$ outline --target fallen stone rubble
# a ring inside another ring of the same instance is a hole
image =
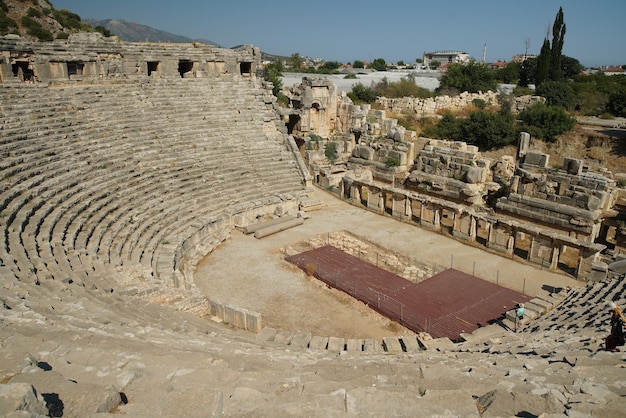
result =
[[[624,279],[572,290],[557,308],[528,324],[517,334],[498,324],[480,330],[480,334],[459,344],[425,339],[428,349],[390,351],[383,340],[379,351],[349,351],[346,343],[335,350],[314,348],[313,338],[306,346],[297,343],[307,337],[291,335],[290,344],[275,338],[271,341],[257,335],[129,297],[78,289],[45,299],[15,287],[4,300],[1,319],[0,410],[3,416],[103,416],[119,414],[126,416],[510,416],[623,416],[626,393],[626,353],[604,351],[603,340],[608,331],[604,306],[598,298],[614,298],[623,303]],[[597,324],[591,325],[587,318],[598,318]]]

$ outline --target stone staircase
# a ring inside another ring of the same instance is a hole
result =
[[[281,194],[296,195],[303,190],[302,175],[283,135],[276,128],[276,118],[267,118],[271,108],[266,93],[250,78],[233,77],[210,81],[190,79],[80,85],[0,85],[2,124],[0,128],[0,152],[3,158],[0,167],[0,223],[4,239],[0,251],[0,264],[20,279],[32,282],[53,279],[80,284],[101,285],[102,275],[115,276],[116,267],[141,265],[158,284],[185,288],[190,286],[177,271],[184,256],[182,249],[186,240],[203,241],[198,232],[222,216],[228,208]],[[112,280],[103,287],[115,287]],[[219,234],[223,240],[227,231]]]
[[[69,291],[46,292],[42,285],[29,287],[26,293],[19,284],[11,289],[17,293],[3,297],[0,368],[3,383],[1,393],[22,388],[18,383],[32,385],[51,412],[62,410],[64,416],[98,416],[96,412],[110,411],[128,416],[381,416],[515,416],[521,414],[559,416],[622,416],[625,403],[624,354],[602,350],[603,330],[583,326],[575,316],[561,315],[562,330],[546,327],[565,305],[530,323],[518,334],[496,325],[479,330],[483,334],[459,344],[445,344],[431,339],[425,350],[405,336],[374,341],[357,341],[334,337],[312,337],[305,332],[292,333],[266,329],[257,336],[140,300],[76,287]],[[597,299],[597,286],[573,290],[563,301],[582,308]],[[607,283],[611,289],[608,298],[621,296],[626,285],[624,279]],[[596,315],[606,313],[599,306]],[[369,349],[355,349],[361,343]]]

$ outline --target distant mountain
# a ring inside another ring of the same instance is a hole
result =
[[[160,30],[144,25],[120,19],[95,20],[91,19],[85,19],[84,21],[91,24],[93,27],[102,26],[124,41],[131,42],[159,42],[184,43],[199,42],[207,45],[216,46],[220,46],[210,40],[202,39],[194,39],[187,37]]]

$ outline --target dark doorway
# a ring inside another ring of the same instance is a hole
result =
[[[180,76],[184,78],[185,73],[190,73],[193,69],[193,63],[192,61],[184,60],[180,60],[178,66],[178,71],[180,75]]]
[[[80,62],[67,62],[66,65],[67,63],[68,76],[77,75],[83,75],[84,73],[84,63]]]
[[[240,75],[245,76],[250,76],[251,74],[252,65],[251,62],[241,62],[240,65]]]
[[[159,72],[160,70],[160,62],[158,61],[151,61],[147,62],[147,68],[148,76],[149,76],[154,72]]]
[[[19,77],[23,81],[30,81],[34,79],[34,71],[29,68],[29,62],[25,61],[16,61],[12,66],[12,71],[14,76]]]
[[[289,114],[289,120],[286,127],[287,127],[288,133],[289,135],[293,134],[294,130],[298,130],[300,123],[301,117],[298,115],[291,114],[290,116]]]

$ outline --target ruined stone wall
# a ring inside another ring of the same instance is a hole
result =
[[[376,102],[382,109],[395,112],[399,112],[412,111],[419,114],[434,114],[438,111],[443,110],[451,110],[449,111],[459,110],[471,104],[475,100],[482,100],[489,105],[495,105],[498,103],[497,98],[497,93],[490,91],[484,93],[472,93],[464,92],[457,96],[439,96],[425,99],[409,97],[397,98],[391,98],[379,97]]]
[[[428,143],[418,154],[415,161],[415,168],[407,179],[407,187],[457,201],[465,201],[471,204],[484,204],[484,197],[493,178],[490,171],[491,160],[482,158],[476,146],[469,145],[464,142],[429,139],[424,138]]]
[[[32,42],[15,35],[0,36],[0,78],[5,82],[12,79],[18,79],[22,81],[45,82],[69,80],[88,80],[121,77],[193,77],[198,78],[228,74],[249,76],[255,75],[260,66],[261,55],[259,50],[251,46],[245,46],[235,50],[208,46],[199,43],[187,44],[155,43],[131,43],[123,42],[114,37],[107,38],[98,33],[79,33],[70,35],[68,39],[49,42]]]
[[[439,96],[425,99],[409,97],[397,98],[391,98],[379,97],[376,102],[382,109],[395,112],[414,112],[418,114],[429,115],[445,110],[455,112],[473,104],[474,100],[482,100],[488,105],[498,105],[498,94],[491,91],[484,93],[472,93],[464,92],[456,96]],[[513,113],[519,113],[529,105],[546,100],[538,96],[521,96],[515,98],[512,104],[512,109]]]

